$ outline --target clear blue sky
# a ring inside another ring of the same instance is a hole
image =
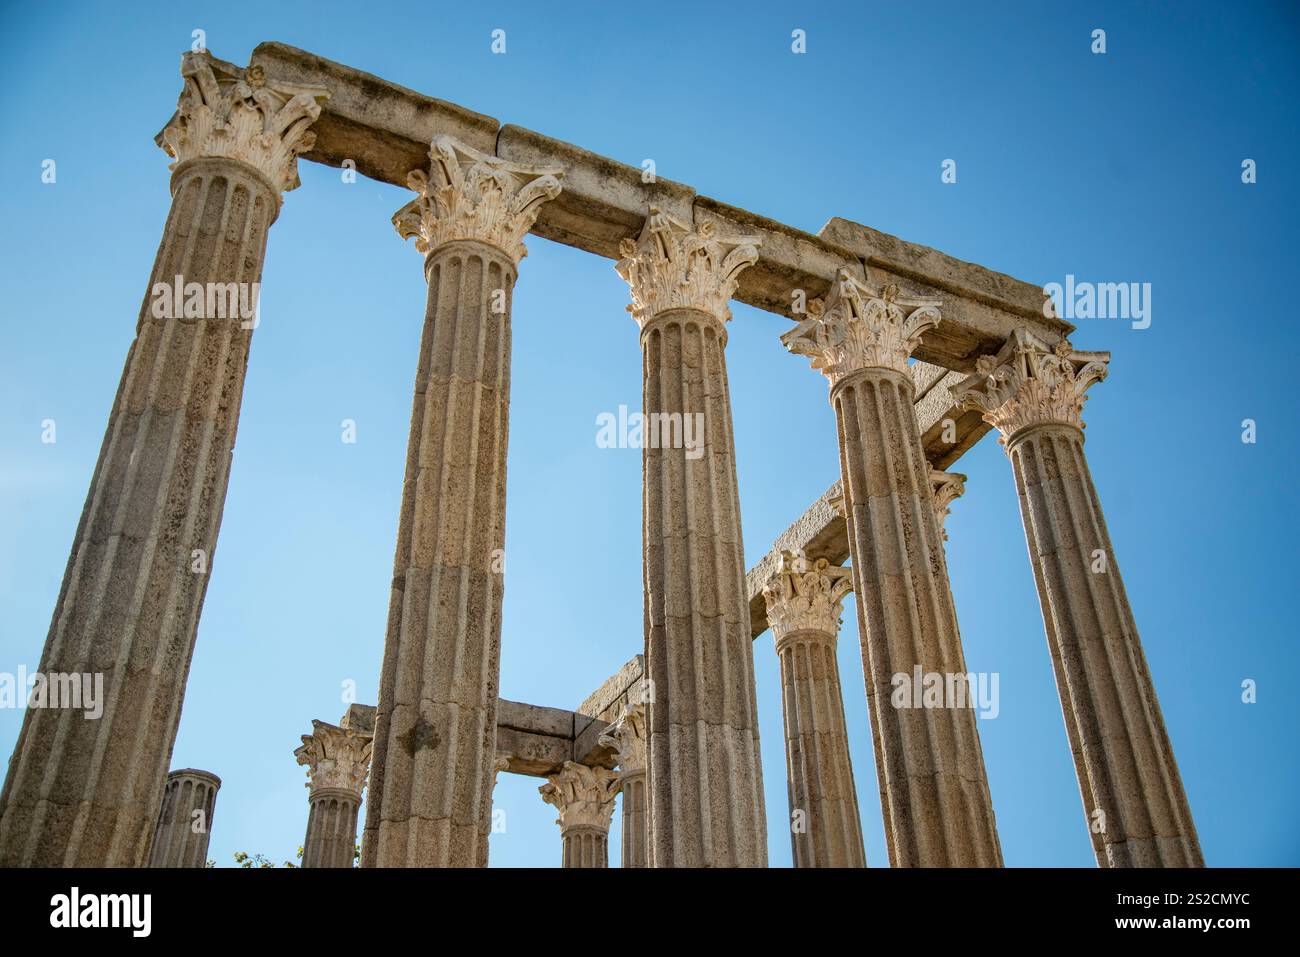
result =
[[[1087,450],[1209,864],[1300,864],[1295,546],[1294,251],[1298,15],[1288,4],[1100,4],[1087,13],[1052,4],[793,3],[621,5],[226,3],[5,4],[0,32],[0,197],[0,672],[36,667],[169,204],[167,159],[151,140],[176,105],[179,59],[199,27],[216,56],[243,63],[259,41],[279,40],[631,164],[653,157],[660,175],[813,232],[836,214],[1036,283],[1079,279],[1152,283],[1152,326],[1082,319],[1075,345],[1113,351],[1111,374],[1086,405]],[[362,702],[375,700],[424,291],[419,257],[388,223],[408,192],[305,163],[271,236],[234,467],[172,766],[208,768],[223,778],[210,854],[226,866],[237,849],[290,857],[305,832],[308,793],[292,752],[313,718],[339,719],[341,682],[355,679]],[[516,293],[501,694],[568,709],[641,648],[640,452],[596,448],[596,415],[640,403],[640,355],[624,284],[606,260],[533,238]],[[979,724],[1007,864],[1093,865],[1008,463],[991,435],[960,462],[970,482],[948,521],[950,566],[969,668],[1000,674],[1000,715]],[[777,342],[789,321],[736,304],[728,353],[748,565],[839,474],[834,424],[823,378]],[[870,865],[887,865],[853,609],[846,610],[839,656]],[[509,824],[490,849],[495,865],[558,865],[558,830],[532,779],[503,775],[496,795]],[[755,642],[771,863],[789,865],[778,670],[770,634]],[[0,753],[10,754],[22,713],[0,710]],[[489,52],[492,29],[507,30],[507,54]],[[1242,159],[1258,162],[1258,184],[1242,185]],[[1258,704],[1240,702],[1244,678],[1258,681]],[[940,183],[942,160],[957,160],[958,183]],[[807,54],[790,52],[792,29],[807,30]],[[1092,29],[1107,30],[1107,53],[1090,53]],[[1258,421],[1258,443],[1241,442],[1242,419]],[[357,444],[340,442],[342,419],[357,421]],[[57,421],[57,444],[40,443],[45,418]],[[40,182],[45,158],[57,160],[57,183]]]

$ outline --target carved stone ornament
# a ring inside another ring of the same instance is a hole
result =
[[[1027,330],[1017,330],[996,356],[982,356],[977,360],[976,372],[951,390],[954,401],[966,408],[979,410],[984,420],[999,430],[1003,445],[1023,429],[1042,424],[1061,424],[1084,429],[1081,413],[1088,387],[1106,377],[1110,354],[1106,352],[1085,352],[1076,350],[1064,339],[1053,349]]]
[[[739,273],[757,260],[761,237],[719,237],[716,224],[706,221],[694,226],[656,207],[652,207],[639,237],[623,239],[615,269],[629,285],[632,302],[627,308],[640,327],[659,314],[672,309],[700,310],[722,323],[731,319],[729,302],[737,287]]]
[[[557,822],[564,831],[571,827],[591,827],[608,830],[612,818],[618,774],[605,768],[589,766],[566,760],[561,771],[548,777],[548,783],[538,788],[543,800],[556,807],[561,812]]]
[[[786,636],[802,632],[814,631],[833,637],[837,636],[842,612],[842,599],[852,588],[851,574],[848,569],[830,564],[825,558],[810,563],[801,551],[783,551],[781,568],[763,588],[769,623],[779,647]]]
[[[326,789],[341,789],[351,791],[359,797],[365,786],[370,764],[373,737],[313,719],[313,734],[301,736],[303,744],[294,753],[298,763],[308,767],[309,781],[307,786],[314,792]]]
[[[966,475],[959,473],[953,473],[931,468],[929,475],[935,512],[942,538],[946,541],[948,537],[945,528],[945,521],[950,511],[951,503],[963,494]]]
[[[939,323],[941,299],[903,296],[896,285],[889,284],[880,289],[856,279],[846,270],[841,270],[828,298],[809,301],[807,318],[781,336],[782,343],[793,353],[810,357],[814,368],[823,372],[833,387],[846,376],[867,368],[886,368],[908,375],[908,360],[924,332]]]
[[[525,166],[479,152],[446,134],[436,136],[430,145],[430,171],[416,170],[409,172],[406,185],[420,195],[394,215],[393,224],[403,239],[415,238],[415,248],[424,255],[455,240],[475,240],[494,246],[510,256],[517,265],[527,252],[523,239],[534,224],[541,206],[561,193],[562,169]]]
[[[644,704],[635,704],[626,708],[616,723],[598,738],[599,745],[613,748],[617,751],[619,768],[623,774],[632,774],[646,770],[647,762],[647,741],[646,710]]]
[[[163,150],[176,161],[171,168],[195,158],[226,158],[247,164],[257,170],[282,192],[298,187],[297,156],[312,149],[316,136],[310,129],[329,94],[325,89],[269,81],[262,67],[255,64],[242,71],[215,59],[205,51],[184,54],[181,67],[184,84],[175,115],[161,134]]]

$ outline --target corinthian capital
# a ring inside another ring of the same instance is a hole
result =
[[[600,745],[613,748],[617,751],[620,771],[624,774],[634,774],[647,768],[646,712],[644,704],[635,704],[626,708],[616,723],[598,738]]]
[[[372,736],[317,720],[313,720],[313,733],[301,737],[303,743],[294,753],[298,763],[307,767],[309,778],[308,786],[312,793],[327,789],[343,789],[353,792],[359,798],[365,786],[370,764]]]
[[[584,765],[567,760],[559,773],[548,777],[548,783],[538,789],[545,802],[554,805],[559,810],[560,816],[557,822],[562,829],[583,826],[608,830],[612,817],[618,775],[608,769]]]
[[[171,168],[187,160],[206,157],[235,159],[256,169],[282,192],[299,186],[296,158],[313,147],[316,136],[310,130],[329,94],[325,89],[269,81],[260,64],[240,70],[215,59],[206,52],[184,54],[180,71],[185,81],[175,115],[161,134],[163,149],[176,161]]]
[[[960,473],[951,473],[932,468],[929,475],[935,512],[942,538],[946,541],[948,537],[945,528],[945,520],[950,511],[951,503],[963,494],[966,476]]]
[[[888,368],[907,375],[907,363],[923,332],[939,323],[941,299],[901,296],[897,286],[889,284],[879,289],[855,279],[847,270],[841,270],[827,300],[812,300],[808,306],[808,316],[794,328],[782,335],[781,341],[791,353],[810,356],[813,367],[826,375],[833,387],[846,376],[865,368]]]
[[[414,238],[417,251],[426,254],[447,243],[458,240],[475,240],[494,246],[510,256],[516,264],[527,254],[523,238],[535,223],[541,204],[555,198],[561,192],[562,169],[524,166],[479,152],[443,133],[434,138],[429,151],[430,171],[416,170],[409,172],[406,185],[420,195],[394,215],[393,224],[403,239]]]
[[[954,400],[966,407],[980,411],[984,420],[998,429],[1004,445],[1018,432],[1035,425],[1062,424],[1084,429],[1081,414],[1088,387],[1106,377],[1110,353],[1077,351],[1064,340],[1052,349],[1027,330],[1017,330],[996,356],[984,356],[977,359],[976,372],[951,390]]]
[[[630,286],[632,302],[627,308],[640,327],[660,313],[674,309],[692,309],[702,311],[722,322],[731,320],[729,301],[736,289],[740,271],[757,261],[761,237],[720,237],[714,223],[689,224],[656,207],[652,207],[638,239],[627,238],[622,241],[615,269]]]
[[[763,588],[769,622],[779,648],[785,637],[801,632],[816,631],[833,637],[837,635],[841,617],[843,597],[853,588],[849,570],[831,564],[825,558],[810,563],[800,551],[783,551],[781,568]]]

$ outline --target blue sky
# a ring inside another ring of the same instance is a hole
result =
[[[35,670],[169,203],[167,159],[151,140],[176,105],[179,58],[199,28],[216,56],[243,63],[261,40],[281,41],[634,165],[653,157],[659,175],[812,232],[837,214],[1033,282],[1151,282],[1152,325],[1081,319],[1075,346],[1113,351],[1111,374],[1086,405],[1087,450],[1209,865],[1300,865],[1296,627],[1294,324],[1285,290],[1294,279],[1299,16],[1285,4],[1098,4],[1088,12],[1053,4],[803,3],[619,5],[227,3],[4,5],[1,34],[0,324],[0,671]],[[339,719],[342,682],[355,680],[361,702],[375,701],[424,290],[419,257],[388,223],[409,192],[306,163],[271,233],[233,472],[172,766],[208,768],[222,778],[210,855],[225,867],[241,848],[283,860],[301,843],[307,816],[305,775],[291,755],[313,718]],[[532,237],[516,291],[501,695],[569,709],[641,648],[640,452],[596,447],[596,415],[640,404],[640,355],[625,286],[608,261]],[[948,521],[948,558],[969,668],[1000,674],[1000,715],[979,725],[1007,865],[1094,865],[1053,679],[1008,461],[990,435],[957,467],[970,478]],[[839,475],[834,423],[823,378],[777,342],[789,321],[736,304],[728,349],[747,565]],[[508,828],[491,842],[494,865],[558,866],[558,828],[533,779],[502,775],[496,794]],[[887,866],[853,609],[847,607],[839,649],[869,865]],[[790,865],[777,661],[769,633],[754,647],[772,865]],[[12,751],[22,712],[0,709],[0,753]],[[489,52],[494,28],[507,30],[507,54]],[[1092,29],[1106,29],[1107,53],[1090,53]],[[342,419],[357,421],[357,444],[340,441]],[[957,183],[940,183],[943,160],[957,160]],[[1241,183],[1244,158],[1257,161],[1258,183]],[[790,52],[793,29],[807,31],[807,53]],[[1257,420],[1258,442],[1241,442],[1243,419]],[[1258,703],[1240,701],[1246,678],[1258,682]],[[57,160],[57,183],[40,182],[46,158]],[[57,421],[57,443],[40,442],[46,418]]]

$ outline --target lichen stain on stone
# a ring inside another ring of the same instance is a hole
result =
[[[442,742],[434,727],[425,717],[421,716],[409,731],[399,736],[399,740],[405,750],[412,756],[421,750],[438,748]]]

